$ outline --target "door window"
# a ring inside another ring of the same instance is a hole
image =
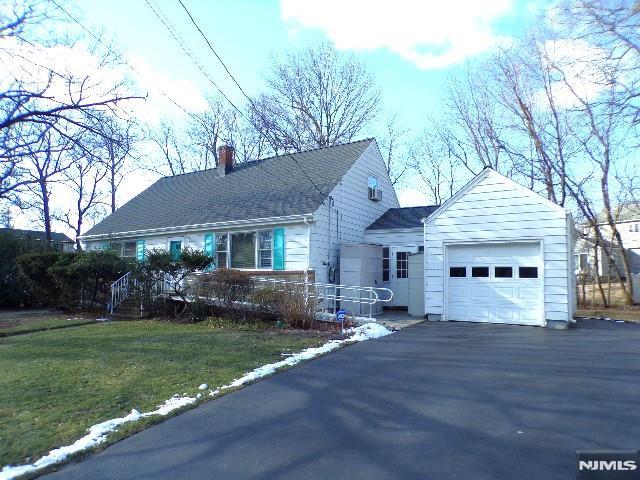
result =
[[[466,267],[450,267],[449,272],[449,276],[452,277],[457,278],[466,277]]]
[[[494,266],[494,277],[497,278],[512,278],[513,276],[513,268],[511,267],[500,267],[496,266],[495,268]]]
[[[536,267],[519,267],[519,278],[538,278],[538,268]]]
[[[382,267],[383,281],[388,282],[390,278],[390,247],[383,247],[382,263]]]
[[[408,278],[408,252],[396,252],[396,278],[401,279]]]
[[[489,267],[472,267],[472,277],[479,278],[484,278],[489,277]]]

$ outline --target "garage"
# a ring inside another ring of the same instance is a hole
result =
[[[465,321],[499,323],[566,328],[572,322],[576,307],[575,278],[573,264],[573,247],[576,235],[570,212],[534,192],[491,169],[486,168],[424,220],[424,304],[426,319],[434,321]]]
[[[542,270],[541,246],[539,242],[509,242],[492,244],[487,243],[454,245],[447,245],[446,250],[447,265],[446,272],[448,276],[445,292],[446,298],[446,317],[450,320],[535,325],[544,325],[544,304],[541,274]]]

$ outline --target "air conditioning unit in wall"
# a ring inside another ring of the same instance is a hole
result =
[[[373,188],[369,187],[368,190],[368,199],[372,201],[378,202],[382,200],[382,192],[381,190],[377,188]]]

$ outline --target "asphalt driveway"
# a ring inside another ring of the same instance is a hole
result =
[[[640,449],[640,326],[593,320],[569,331],[552,331],[540,328],[458,323],[419,324],[384,338],[354,345],[265,380],[190,411],[122,441],[80,463],[69,465],[48,477],[52,479],[282,479],[381,479],[506,479],[575,478],[575,449]]]

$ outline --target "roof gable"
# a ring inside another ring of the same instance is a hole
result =
[[[489,167],[485,167],[484,169],[446,201],[436,210],[431,215],[425,219],[424,223],[428,224],[448,210],[450,206],[460,199],[464,195],[470,191],[476,186],[480,184],[483,180],[492,175],[509,186],[520,191],[539,202],[552,209],[565,214],[566,210],[562,207],[554,203],[531,190],[523,186],[509,178],[501,174]]]
[[[82,237],[103,236],[126,232],[176,228],[224,222],[308,214],[315,212],[339,181],[374,140],[367,139],[346,144],[272,157],[236,165],[232,171],[224,176],[219,176],[216,169],[212,169],[160,179],[91,229]]]

